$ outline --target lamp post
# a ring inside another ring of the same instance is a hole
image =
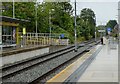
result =
[[[38,31],[37,19],[37,0],[36,2],[35,11],[36,23],[36,32],[35,36],[37,40],[36,44],[37,43],[38,45],[38,34],[37,29]]]
[[[37,0],[36,3],[36,7],[35,5],[36,13],[35,12],[36,19],[36,37],[37,35]]]
[[[50,16],[51,12],[49,9],[49,32],[50,44],[51,46],[51,14]]]
[[[55,10],[54,9],[50,9],[52,10],[49,10],[49,34],[50,32],[49,36],[50,40],[50,46],[51,44],[51,23],[52,25],[51,20],[51,12]]]
[[[75,1],[75,20],[74,18],[75,26],[74,30],[75,36],[75,43],[74,41],[75,45],[75,52],[77,52],[77,38],[76,27],[77,27],[76,20],[76,0]]]

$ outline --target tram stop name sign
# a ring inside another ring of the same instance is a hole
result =
[[[110,32],[111,32],[111,28],[107,28],[107,31]]]
[[[108,34],[110,34],[110,33],[112,29],[110,27],[108,28],[107,29]]]

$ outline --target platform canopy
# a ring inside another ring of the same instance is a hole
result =
[[[10,17],[4,16],[0,16],[0,20],[2,21],[9,22],[13,22],[17,23],[24,22],[31,22],[29,20],[19,19]]]
[[[20,22],[21,23],[25,23],[30,22],[29,20],[19,19],[5,16],[0,16],[0,25],[4,25],[13,26],[18,26]]]
[[[19,40],[19,27],[20,23],[23,24],[31,22],[28,20],[14,18],[5,16],[0,16],[0,45],[1,43],[3,48],[4,46],[7,47],[12,45],[12,47],[15,43],[15,47],[17,43],[18,45],[20,41]]]

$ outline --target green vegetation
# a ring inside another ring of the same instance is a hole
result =
[[[108,28],[109,26],[112,30],[112,32],[115,26],[116,26],[117,22],[116,20],[109,20],[106,26]]]
[[[104,34],[108,35],[108,33],[107,28],[111,28],[111,34],[109,34],[115,37],[119,36],[117,35],[118,33],[118,28],[117,21],[115,20],[109,20],[106,25],[101,25],[97,26],[97,28],[95,29],[100,30],[105,30],[107,32],[103,34],[106,35]],[[97,33],[97,36],[100,36],[100,33]]]
[[[117,33],[118,35],[118,26],[115,30],[115,26],[117,26],[117,21],[115,20],[109,20],[106,26],[106,28],[110,27],[112,29],[111,33],[112,31],[111,35],[114,37],[118,37]]]
[[[74,12],[72,5],[68,2],[54,2],[48,3],[50,2],[37,3],[37,19],[35,16],[36,14],[35,9],[36,3],[34,2],[15,2],[15,18],[24,19],[26,19],[30,21],[31,22],[24,25],[25,26],[27,27],[27,32],[35,32],[36,28],[35,24],[36,18],[38,22],[38,30],[36,30],[40,33],[49,33],[49,29],[51,26],[52,33],[60,33],[58,34],[65,33],[67,35],[71,42],[72,44],[74,41],[74,21],[73,10]],[[94,11],[88,8],[86,8],[81,11],[80,15],[77,16],[77,37],[79,41],[83,40],[87,40],[96,37],[94,36],[95,26],[96,28],[95,16]],[[12,9],[13,7],[11,2],[4,2],[2,3],[3,7],[3,10],[2,15],[12,17]],[[23,24],[20,25],[23,26]]]

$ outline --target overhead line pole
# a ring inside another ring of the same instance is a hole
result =
[[[36,2],[36,37],[37,35],[37,0]]]
[[[36,36],[35,34],[37,41],[37,45],[38,43],[38,34],[37,29],[38,31],[37,20],[37,0],[36,0],[36,4],[35,9],[36,9],[35,13],[36,19]]]
[[[96,15],[95,18],[95,43],[96,41],[96,32],[97,34],[96,29]]]
[[[75,52],[77,52],[77,37],[76,26],[77,28],[76,19],[76,0],[75,1],[75,20],[74,18],[75,24],[75,30],[74,28],[75,36]]]
[[[50,43],[49,43],[51,46],[51,12],[49,8],[49,33]]]

